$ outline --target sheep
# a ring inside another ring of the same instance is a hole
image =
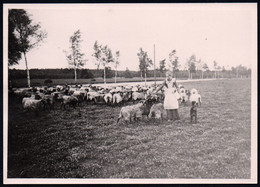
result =
[[[136,87],[132,87],[132,92],[137,92],[138,90],[139,89],[135,86]]]
[[[23,108],[28,111],[35,111],[35,114],[38,115],[38,112],[42,106],[42,100],[28,99],[26,100],[25,100],[23,104]]]
[[[138,92],[134,92],[133,91],[132,96],[133,103],[138,100],[146,99],[145,98],[145,94],[143,93]]]
[[[119,116],[117,120],[117,125],[119,121],[119,120],[123,118],[125,121],[126,122],[131,122],[132,118],[135,120],[141,120],[143,115],[146,115],[148,119],[148,116],[150,112],[151,107],[155,101],[154,99],[150,98],[148,98],[148,99],[141,103],[136,104],[122,107],[120,111],[120,112]]]
[[[184,88],[184,86],[180,84],[178,86],[179,89]]]
[[[60,85],[57,85],[56,88],[57,91],[59,91],[63,90],[64,87]]]
[[[115,93],[113,96],[113,105],[116,105],[114,104],[118,105],[122,103],[123,99],[123,98],[120,93]]]
[[[160,121],[163,122],[163,118],[166,118],[167,113],[166,112],[162,103],[155,103],[157,104],[153,104],[150,110],[150,112],[148,116],[150,120],[152,118],[158,119],[162,120]]]
[[[64,110],[66,105],[70,105],[74,107],[72,108],[75,108],[77,103],[78,103],[78,99],[74,96],[69,96],[65,95],[63,96],[62,97],[62,101],[61,106],[62,108],[63,106]]]
[[[124,104],[130,100],[131,98],[131,93],[127,91],[125,91],[124,93],[123,91],[122,97],[123,101],[123,105]]]
[[[93,102],[97,103],[97,97],[101,96],[100,95],[98,92],[94,91],[89,91],[87,94],[87,100],[90,101],[95,101]]]
[[[77,98],[78,100],[79,105],[81,103],[85,100],[85,95],[86,97],[87,93],[86,91],[76,90],[78,91],[73,91],[75,92],[71,95]]]
[[[46,109],[46,107],[49,107],[49,109],[54,109],[54,102],[55,104],[54,96],[52,95],[44,95],[42,98],[44,109]]]
[[[24,106],[24,103],[28,100],[35,100],[35,95],[31,95],[31,97],[25,97],[22,99],[22,103]]]
[[[190,103],[195,102],[200,106],[201,106],[201,101],[202,103],[201,96],[201,95],[197,93],[199,92],[195,89],[192,89],[191,92],[190,99]]]
[[[111,105],[113,101],[113,95],[110,93],[106,93],[104,96],[104,100],[106,104]]]

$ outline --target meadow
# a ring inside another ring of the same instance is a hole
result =
[[[23,111],[21,101],[13,97],[9,98],[8,113],[8,178],[164,178],[179,179],[183,178],[216,179],[250,179],[251,137],[251,79],[225,79],[200,82],[186,82],[182,84],[188,89],[197,88],[202,98],[202,106],[198,108],[198,124],[190,124],[189,106],[180,106],[179,111],[181,122],[169,122],[165,120],[161,122],[144,118],[141,122],[134,122],[126,125],[123,121],[115,124],[121,107],[114,107],[103,105],[97,105],[84,103],[75,109],[71,108],[63,109],[57,108],[51,111],[42,111],[40,115],[35,117],[34,113]]]

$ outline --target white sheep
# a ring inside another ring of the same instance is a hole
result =
[[[141,92],[133,92],[132,95],[132,99],[134,103],[135,101],[145,99],[145,94]]]
[[[104,97],[104,100],[106,104],[111,104],[113,100],[113,95],[110,93],[106,93]]]
[[[139,89],[135,86],[133,87],[132,88],[132,92],[137,92],[138,90]]]
[[[74,107],[75,109],[77,102],[78,104],[78,100],[77,97],[73,96],[64,95],[63,97],[62,95],[62,101],[61,106],[62,108],[63,106],[64,110],[66,105],[70,105]]]
[[[113,96],[113,104],[118,104],[122,103],[123,99],[123,97],[119,94],[121,93],[115,93]]]
[[[162,103],[155,103],[157,104],[153,104],[150,110],[149,116],[148,116],[150,120],[151,118],[160,119],[162,123],[164,117],[165,119],[167,115],[167,114]]]
[[[90,101],[95,101],[93,102],[97,103],[97,97],[101,96],[100,95],[98,92],[94,91],[89,91],[87,94],[87,100]]]
[[[28,99],[26,100],[25,100],[23,104],[23,108],[29,110],[37,111],[41,108],[42,100]]]
[[[143,103],[138,103],[138,104],[126,106],[121,108],[119,118],[118,116],[117,122],[117,124],[122,117],[125,121],[126,122],[131,122],[133,118],[138,119],[142,118],[142,112],[141,108],[143,107]]]
[[[31,95],[31,97],[25,97],[22,99],[22,103],[24,106],[24,103],[28,100],[35,100],[35,95],[33,95],[35,94]]]
[[[140,103],[136,104],[127,106],[121,108],[119,118],[118,116],[117,122],[117,124],[122,117],[126,122],[131,122],[132,119],[139,120],[141,120],[143,115],[146,115],[148,119],[148,116],[150,112],[150,110],[153,104],[156,100],[152,99],[154,98],[150,98]]]

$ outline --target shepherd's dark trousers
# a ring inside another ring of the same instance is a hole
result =
[[[173,120],[180,120],[179,114],[178,113],[178,109],[173,109]]]

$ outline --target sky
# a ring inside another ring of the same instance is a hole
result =
[[[127,68],[131,70],[138,70],[139,62],[137,54],[140,48],[147,52],[149,57],[154,61],[154,45],[155,47],[155,63],[157,68],[159,65],[159,61],[165,59],[168,61],[169,53],[175,49],[182,69],[190,56],[194,55],[211,68],[214,60],[221,66],[225,66],[227,69],[241,64],[250,68],[255,61],[257,53],[257,3],[245,4],[234,3],[232,4],[225,3],[201,4],[197,3],[195,4],[107,4],[103,5],[93,4],[55,4],[36,4],[4,5],[4,8],[21,8],[26,9],[31,16],[34,23],[40,23],[41,29],[47,32],[48,36],[40,46],[29,51],[27,55],[28,65],[30,69],[35,68],[69,68],[64,51],[69,49],[69,39],[78,28],[82,34],[81,50],[85,55],[87,62],[84,68],[88,68],[92,69],[96,68],[95,64],[95,60],[92,55],[94,53],[93,46],[96,40],[100,44],[107,45],[115,56],[115,51],[120,51],[120,60],[119,70],[124,70]],[[24,59],[20,59],[19,65],[12,66],[12,68],[21,69],[25,69],[25,64]]]

